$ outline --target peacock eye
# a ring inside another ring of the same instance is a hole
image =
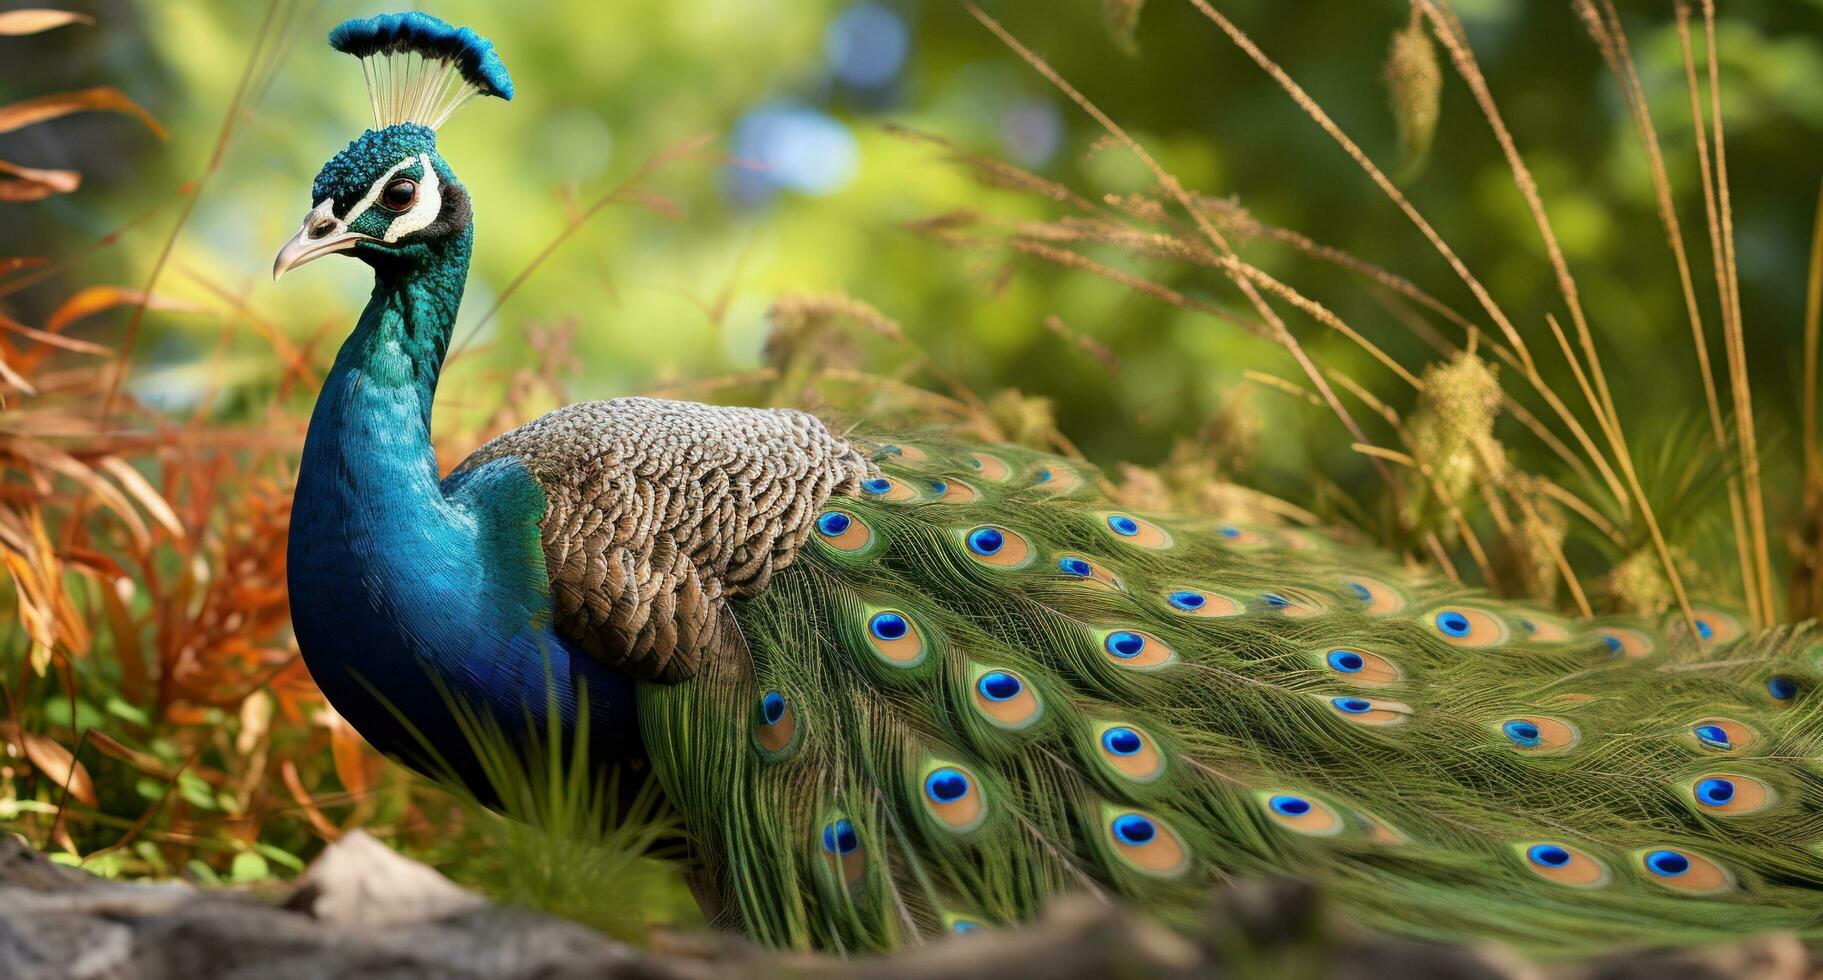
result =
[[[416,200],[418,185],[414,180],[401,178],[390,182],[380,196],[380,204],[389,211],[403,212],[409,209]]]

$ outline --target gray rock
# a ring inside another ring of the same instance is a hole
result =
[[[356,978],[485,980],[613,978],[700,980],[730,976],[966,980],[1251,976],[1406,977],[1472,980],[1625,980],[1672,977],[1790,980],[1818,975],[1810,951],[1793,936],[1770,935],[1738,944],[1539,966],[1501,949],[1421,943],[1357,935],[1329,920],[1314,889],[1294,881],[1243,881],[1216,894],[1202,927],[1181,934],[1121,906],[1082,896],[1057,902],[1024,928],[973,933],[884,957],[842,958],[772,952],[724,934],[663,935],[651,951],[634,949],[574,922],[492,904],[358,831],[331,845],[280,902],[240,890],[200,890],[185,885],[105,881],[49,862],[16,838],[0,835],[0,980],[306,980]]]

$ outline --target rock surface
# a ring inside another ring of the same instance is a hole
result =
[[[1247,882],[1220,893],[1211,905],[1206,939],[1195,941],[1123,909],[1085,898],[1058,902],[1027,928],[975,934],[885,957],[846,959],[769,952],[722,934],[663,936],[653,951],[632,948],[573,922],[492,904],[358,831],[331,845],[280,903],[239,891],[206,891],[185,885],[109,882],[49,862],[16,838],[0,835],[0,978],[11,980],[178,980],[326,978],[641,978],[677,980],[732,976],[904,978],[1045,978],[1278,976],[1487,978],[1491,980],[1608,980],[1745,977],[1767,980],[1823,976],[1809,951],[1791,936],[1765,936],[1736,945],[1540,967],[1499,950],[1354,937],[1326,922],[1311,888],[1292,882]]]

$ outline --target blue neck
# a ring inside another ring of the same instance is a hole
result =
[[[567,735],[583,697],[591,702],[592,741],[613,750],[629,746],[631,692],[626,682],[581,654],[551,628],[548,589],[537,530],[545,506],[541,490],[510,460],[442,482],[430,438],[431,406],[467,275],[470,231],[437,245],[424,247],[410,265],[375,261],[375,289],[353,333],[342,347],[315,406],[301,462],[290,530],[289,580],[295,632],[311,673],[337,710],[380,750],[424,769],[423,736],[472,784],[472,761],[447,706],[450,695],[493,714],[509,733],[523,732],[527,720],[542,724],[552,695]]]

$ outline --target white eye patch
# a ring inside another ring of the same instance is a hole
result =
[[[421,163],[422,176],[418,180],[418,195],[411,208],[405,212],[392,217],[382,240],[389,243],[397,242],[401,237],[423,229],[435,221],[441,210],[440,179],[427,154],[421,154],[416,157],[407,157],[390,169],[373,183],[366,194],[349,209],[347,222],[351,223],[373,206],[385,188],[401,171],[415,162]]]
[[[422,176],[418,181],[418,192],[417,199],[409,210],[393,219],[384,236],[385,242],[396,242],[400,237],[421,230],[435,221],[441,211],[440,179],[427,155],[419,155],[422,162]]]

